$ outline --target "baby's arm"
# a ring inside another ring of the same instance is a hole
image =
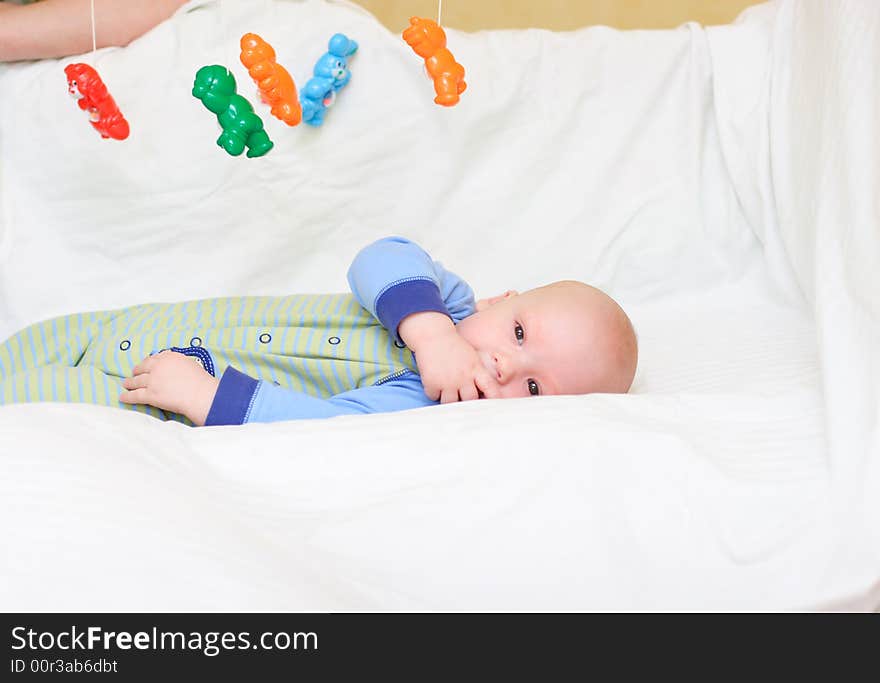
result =
[[[0,61],[53,58],[85,53],[92,49],[91,14],[89,0],[42,0],[34,4],[12,6],[8,3],[0,3]],[[173,14],[187,0],[95,0],[95,14],[97,47],[124,46]]]
[[[475,308],[473,293],[463,280],[434,261],[418,244],[401,237],[387,237],[374,242],[361,249],[354,258],[347,275],[351,290],[361,305],[375,317],[398,341],[402,341],[398,328],[402,320],[412,313],[432,311],[442,314],[456,321],[472,313]]]
[[[152,405],[163,410],[182,414],[196,425],[235,425],[253,422],[267,422],[405,410],[433,404],[426,397],[417,376],[409,373],[378,386],[363,387],[338,394],[328,399],[317,398],[301,392],[284,388],[252,378],[228,366],[220,380],[216,379],[191,358],[182,354],[167,350],[147,358],[134,368],[133,376],[124,380],[125,391],[118,397],[122,403]]]
[[[480,392],[487,397],[496,397],[498,384],[481,363],[475,350],[457,334],[454,323],[473,313],[475,308],[473,292],[465,281],[436,262],[418,245],[402,237],[389,237],[377,241],[362,249],[356,256],[348,272],[348,280],[352,291],[363,307],[372,313],[393,336],[407,345],[414,353],[426,394],[431,399],[446,402],[478,398]]]
[[[302,392],[284,388],[265,381],[258,381],[230,367],[225,372],[205,422],[207,426],[335,417],[341,415],[366,414],[396,411],[434,405],[426,397],[417,376],[409,371],[400,377],[382,384],[358,388],[324,399],[311,396]]]

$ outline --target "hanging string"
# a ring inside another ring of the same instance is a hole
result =
[[[94,0],[91,0],[90,4],[91,16],[91,23],[92,39],[93,47],[92,52],[93,62],[96,50],[96,36],[95,17],[95,13]]]
[[[442,11],[442,0],[438,0],[438,18],[437,23],[438,25],[442,25],[441,19]]]
[[[223,0],[218,0],[218,19],[221,25],[222,43],[225,47],[221,50],[221,54],[226,54],[228,49],[226,32],[225,11]],[[226,69],[228,75],[230,72],[227,59],[223,57],[224,64],[223,65]]]

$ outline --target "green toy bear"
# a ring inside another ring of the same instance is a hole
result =
[[[266,132],[262,121],[245,98],[236,93],[236,83],[234,77],[225,66],[211,65],[200,68],[195,77],[192,95],[203,102],[206,108],[216,114],[223,131],[217,141],[218,145],[234,156],[240,155],[247,146],[247,157],[264,156],[274,145]]]

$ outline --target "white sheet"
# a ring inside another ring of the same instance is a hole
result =
[[[392,232],[413,237],[485,295],[572,276],[608,289],[630,312],[641,340],[640,366],[632,394],[484,402],[324,421],[194,430],[107,408],[42,404],[0,408],[0,517],[5,539],[0,603],[11,609],[161,610],[166,609],[874,609],[880,602],[877,448],[877,282],[866,266],[878,246],[876,193],[878,156],[862,150],[877,138],[877,75],[862,65],[862,78],[840,79],[860,53],[840,51],[855,40],[876,51],[878,9],[865,3],[781,3],[754,8],[732,27],[627,33],[596,27],[569,33],[535,31],[449,32],[449,46],[467,70],[468,90],[453,110],[436,107],[418,57],[369,15],[343,2],[234,3],[194,2],[126,49],[100,51],[96,64],[133,128],[125,144],[99,140],[67,97],[60,61],[17,65],[0,69],[0,337],[36,320],[71,311],[221,295],[343,290],[346,264],[362,243]],[[254,93],[234,47],[245,30],[263,34],[301,86],[332,32],[343,31],[360,43],[351,81],[321,129],[290,129],[264,115],[277,148],[261,160],[231,159],[216,147],[214,118],[188,93],[195,70],[208,62],[231,65],[243,94]],[[863,123],[858,136],[835,125],[849,116]],[[811,156],[805,141],[821,136],[820,153]],[[828,177],[825,154],[842,172]],[[797,192],[815,186],[809,205]]]

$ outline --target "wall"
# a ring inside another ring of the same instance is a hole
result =
[[[470,31],[489,28],[515,28],[538,27],[556,30],[567,30],[594,24],[604,24],[620,28],[670,28],[690,20],[706,24],[730,23],[746,6],[758,4],[757,0],[443,0],[442,25]],[[402,30],[408,23],[408,18],[414,15],[437,19],[438,0],[355,0],[374,14],[393,31]]]

